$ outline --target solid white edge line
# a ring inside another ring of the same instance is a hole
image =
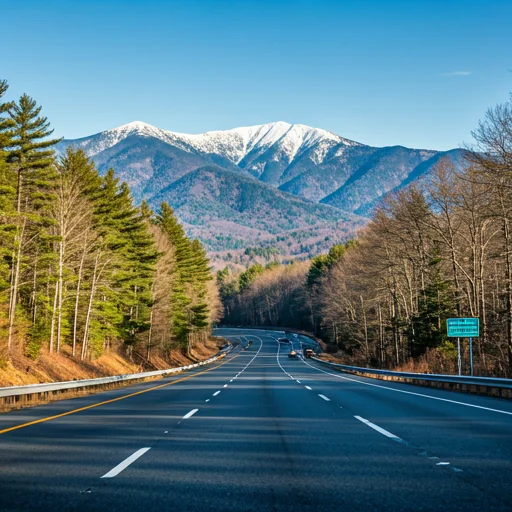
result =
[[[217,391],[211,396],[216,396],[221,393],[220,389],[219,391]]]
[[[387,437],[394,439],[402,439],[397,436],[365,419],[361,417],[356,415],[354,417],[371,428],[384,435]]]
[[[138,450],[119,464],[112,469],[100,478],[111,478],[116,476],[120,473],[127,467],[136,460],[149,450],[150,450],[150,447],[146,447]]]
[[[183,415],[183,419],[187,419],[194,415],[199,409],[193,409],[184,416]]]
[[[512,412],[505,411],[487,407],[467,403],[423,394],[393,388],[385,386],[362,381],[362,380],[346,377],[328,372],[316,367],[304,361],[305,364],[316,370],[334,377],[365,385],[379,388],[387,390],[431,399],[455,404],[488,411],[495,412],[507,415],[512,416]]]
[[[330,401],[330,399],[324,395],[322,394],[318,394],[318,396],[322,398],[322,399],[326,401]]]

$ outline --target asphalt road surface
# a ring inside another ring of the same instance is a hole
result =
[[[220,362],[167,379],[0,415],[0,511],[184,511],[197,512],[358,511],[512,511],[512,402],[357,377],[329,370],[308,360],[287,358],[290,346],[276,341],[284,333],[224,328],[216,333],[241,344]],[[298,339],[292,338],[298,350]]]

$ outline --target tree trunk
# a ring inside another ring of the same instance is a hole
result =
[[[507,344],[508,367],[507,378],[512,374],[512,280],[512,267],[510,249],[510,230],[508,217],[504,216],[503,221],[503,227],[505,247],[505,268],[506,290],[506,302],[507,336],[506,334]]]
[[[77,285],[75,303],[73,325],[73,342],[72,353],[74,357],[76,354],[77,330],[78,317],[79,303],[81,286],[83,270],[85,260],[87,252],[87,235],[85,241],[79,268]]]
[[[62,315],[63,295],[63,264],[65,247],[64,246],[64,242],[61,240],[59,244],[59,256],[58,279],[58,293],[57,316],[57,338],[56,351],[60,353],[61,339]]]
[[[53,305],[53,306],[51,322],[50,341],[49,350],[50,353],[53,353],[54,346],[55,332],[55,324],[57,312],[58,296],[59,284],[57,279],[57,281],[55,285],[55,289]]]
[[[91,314],[92,310],[93,300],[95,293],[97,275],[98,265],[100,255],[100,251],[97,251],[96,255],[91,283],[91,287],[88,304],[85,323],[81,354],[81,360],[85,359],[87,352],[88,339],[89,329]]]
[[[13,331],[14,329],[15,313],[17,302],[20,268],[21,264],[20,262],[21,258],[23,237],[27,219],[25,217],[19,234],[19,238],[15,237],[18,243],[16,254],[13,283],[10,291],[11,295],[10,304],[8,338],[8,352],[11,350]]]
[[[150,352],[152,337],[153,317],[153,307],[152,307],[150,312],[149,325],[148,337],[147,350],[147,358],[146,356],[148,363],[150,360]]]

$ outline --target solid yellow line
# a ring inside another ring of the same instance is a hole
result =
[[[238,354],[221,364],[215,367],[174,381],[156,386],[143,390],[119,397],[91,405],[76,409],[63,413],[29,422],[0,430],[0,435],[12,431],[48,421],[69,415],[90,409],[131,397],[168,386],[176,384],[217,369],[231,361],[240,355],[240,352]]]

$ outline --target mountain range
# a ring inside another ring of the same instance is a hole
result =
[[[120,179],[127,182],[136,201],[147,200],[155,209],[163,201],[169,201],[189,233],[202,241],[215,259],[236,260],[246,247],[274,247],[281,256],[291,258],[309,256],[328,249],[332,244],[348,238],[365,223],[370,212],[385,195],[410,183],[427,179],[438,160],[447,157],[457,164],[464,157],[461,149],[442,152],[433,150],[411,149],[400,146],[377,148],[349,140],[325,130],[298,124],[278,122],[193,135],[167,131],[138,121],[80,139],[62,141],[57,148],[60,153],[69,145],[81,148],[93,159],[101,173],[113,167]]]

